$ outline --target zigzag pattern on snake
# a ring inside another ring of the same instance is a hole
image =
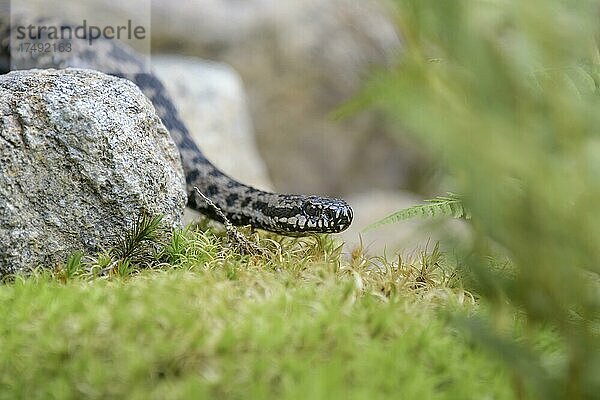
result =
[[[194,141],[159,79],[153,74],[146,71],[143,58],[125,44],[116,40],[96,39],[90,47],[87,39],[59,39],[72,47],[70,52],[29,53],[11,52],[11,30],[18,26],[53,26],[57,26],[57,21],[40,18],[24,18],[16,23],[15,17],[11,28],[9,15],[0,14],[0,73],[7,73],[10,69],[51,68],[61,69],[69,67],[93,69],[133,81],[151,101],[163,123],[171,135],[179,150],[187,184],[188,205],[215,220],[221,220],[215,211],[194,191],[195,186],[216,204],[233,224],[244,225],[284,234],[297,235],[312,233],[330,233],[342,231],[349,227],[353,217],[352,208],[343,200],[316,196],[281,194],[263,191],[241,183],[224,174],[205,157]],[[35,39],[42,44],[49,40],[43,36]]]

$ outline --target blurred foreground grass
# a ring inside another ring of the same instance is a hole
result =
[[[455,328],[448,313],[452,311],[462,314],[478,312],[472,297],[462,287],[452,265],[434,249],[423,253],[412,262],[368,258],[356,248],[351,259],[341,259],[338,246],[327,237],[293,239],[270,236],[261,243],[270,249],[268,255],[242,257],[224,246],[221,237],[189,230],[175,235],[160,258],[169,262],[153,265],[151,269],[130,268],[124,275],[117,265],[104,277],[86,270],[98,260],[85,261],[68,273],[66,266],[54,271],[39,271],[28,277],[18,276],[0,288],[0,399],[36,399],[123,398],[134,399],[203,398],[359,399],[388,398],[466,399],[512,398],[511,377],[497,361],[486,356]]]

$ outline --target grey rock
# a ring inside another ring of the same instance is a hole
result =
[[[147,98],[131,82],[88,70],[29,70],[9,73],[0,77],[0,275],[43,265],[47,267],[64,260],[69,253],[77,249],[94,252],[114,244],[134,222],[141,213],[152,215],[163,214],[166,225],[179,226],[186,199],[183,174],[177,149]]]

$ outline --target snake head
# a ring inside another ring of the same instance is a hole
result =
[[[276,226],[274,230],[284,233],[302,234],[315,233],[337,233],[343,231],[349,227],[353,218],[353,212],[349,204],[340,199],[326,198],[315,196],[290,196],[284,204],[280,203],[281,207],[277,207],[275,222]]]

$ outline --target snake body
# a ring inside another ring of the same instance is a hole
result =
[[[195,186],[220,209],[230,222],[236,225],[249,225],[253,227],[284,234],[297,235],[312,233],[331,233],[344,231],[350,224],[354,215],[351,208],[344,200],[313,195],[282,194],[263,191],[241,183],[223,173],[205,157],[192,138],[160,80],[145,68],[145,60],[130,47],[117,40],[96,39],[91,47],[87,40],[59,38],[59,42],[69,43],[71,52],[29,53],[11,52],[10,37],[15,26],[42,25],[57,25],[57,21],[40,18],[24,18],[16,23],[14,16],[11,28],[9,15],[0,15],[0,73],[7,73],[10,69],[51,68],[61,69],[70,67],[93,69],[130,80],[136,84],[152,103],[179,150],[187,184],[188,206],[216,220],[223,222],[217,212],[203,200],[195,190]],[[44,36],[35,39],[41,43],[49,42]]]

